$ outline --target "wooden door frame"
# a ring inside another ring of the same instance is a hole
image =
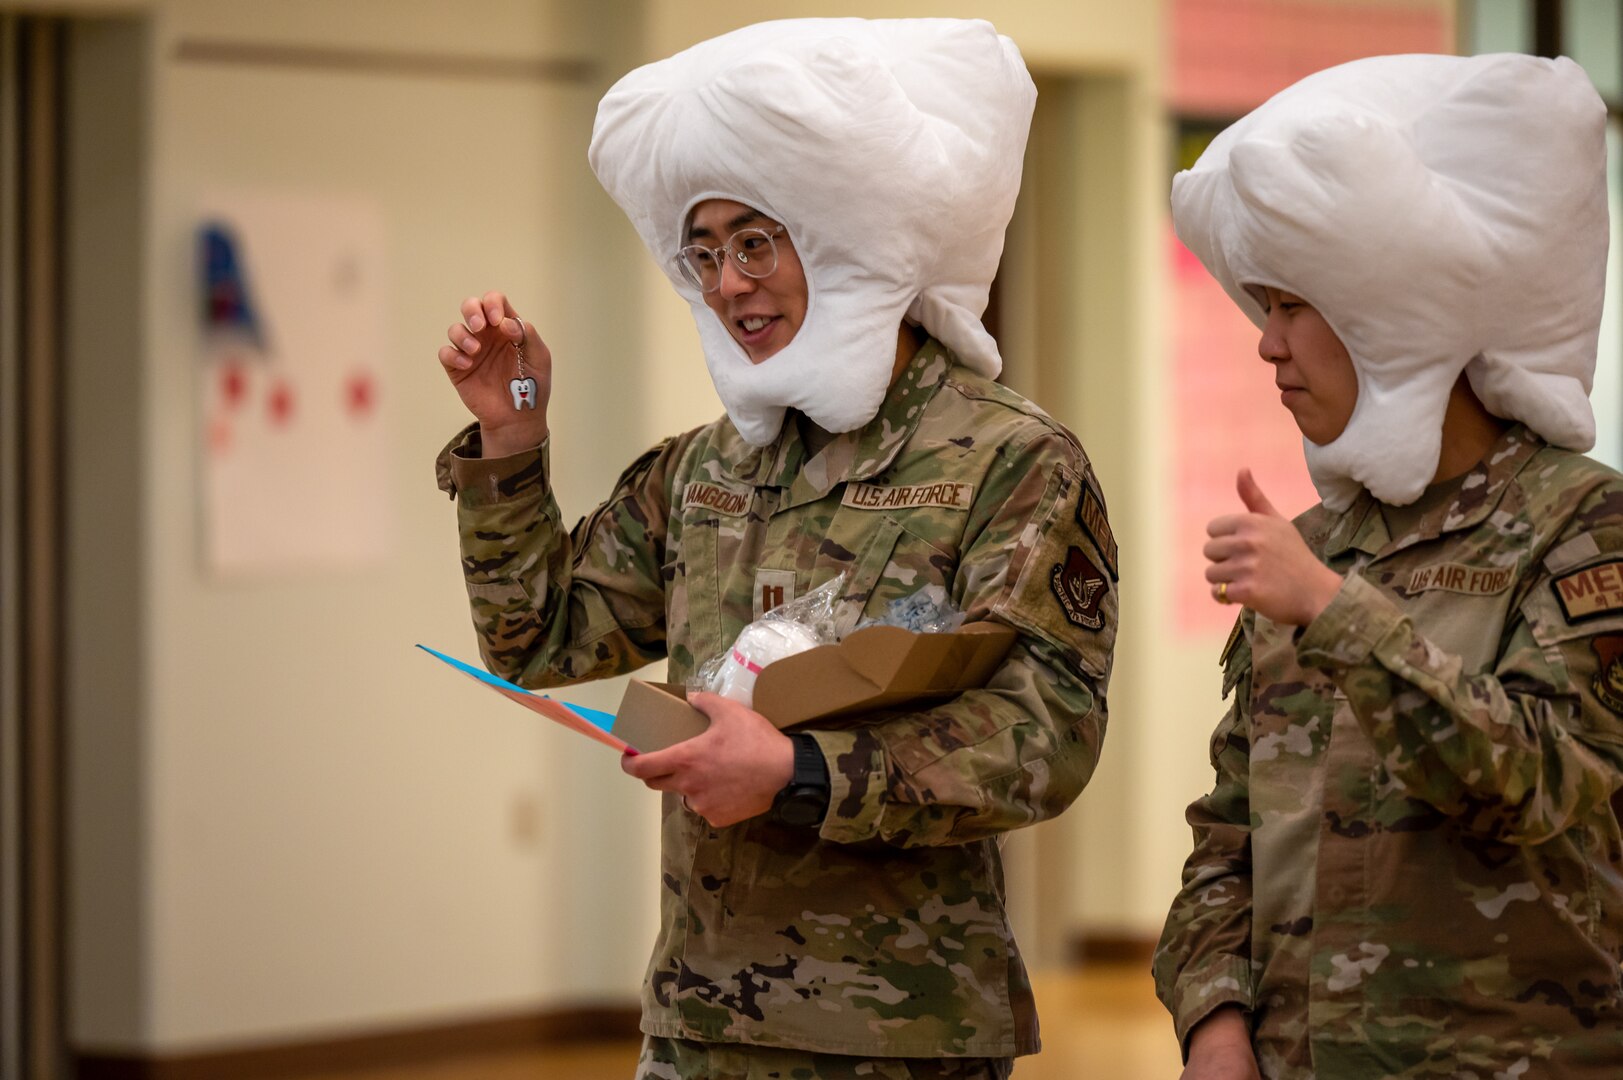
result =
[[[66,20],[5,15],[0,16],[0,160],[0,235],[6,238],[0,261],[0,320],[0,425],[6,443],[0,454],[0,582],[7,596],[0,640],[0,835],[0,1073],[30,1080],[52,1080],[65,1075],[66,1011],[64,985],[64,765],[62,566],[64,511],[60,473],[63,418],[61,364]]]

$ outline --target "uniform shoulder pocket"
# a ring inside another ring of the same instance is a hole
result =
[[[1593,534],[1584,534],[1556,549],[1544,560],[1549,579],[1533,588],[1522,604],[1539,644],[1549,645],[1576,638],[1623,630],[1623,550],[1603,550],[1593,542]]]
[[[660,457],[673,442],[673,438],[667,438],[638,457],[622,472],[616,482],[611,495],[588,515],[580,519],[571,531],[575,565],[579,565],[592,535],[606,515],[618,504],[627,498],[633,496],[638,486]]]
[[[991,611],[996,617],[1052,646],[1084,672],[1098,679],[1109,677],[1119,606],[1113,542],[1105,549],[1095,535],[1102,531],[1103,507],[1089,508],[1097,496],[1082,474],[1063,462],[1052,465],[1043,495],[1015,543],[1007,569],[1010,584]]]
[[[1534,586],[1523,602],[1522,612],[1556,684],[1577,695],[1582,703],[1582,725],[1589,735],[1623,745],[1623,553],[1583,544],[1584,536],[1555,550],[1544,562],[1550,577]]]

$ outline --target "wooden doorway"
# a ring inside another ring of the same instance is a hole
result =
[[[64,917],[62,621],[61,376],[62,285],[66,21],[0,14],[0,329],[0,597],[0,774],[0,1075],[27,1080],[50,1080],[65,1075]]]

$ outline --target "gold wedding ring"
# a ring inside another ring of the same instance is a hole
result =
[[[1226,581],[1219,584],[1217,592],[1217,599],[1220,604],[1227,604],[1230,602],[1227,596],[1228,584]]]

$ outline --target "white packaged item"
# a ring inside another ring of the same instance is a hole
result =
[[[752,707],[755,682],[761,671],[772,662],[839,639],[834,620],[834,608],[843,588],[846,575],[842,572],[822,585],[787,603],[771,610],[744,628],[730,648],[700,666],[688,681],[688,688],[716,693]]]

